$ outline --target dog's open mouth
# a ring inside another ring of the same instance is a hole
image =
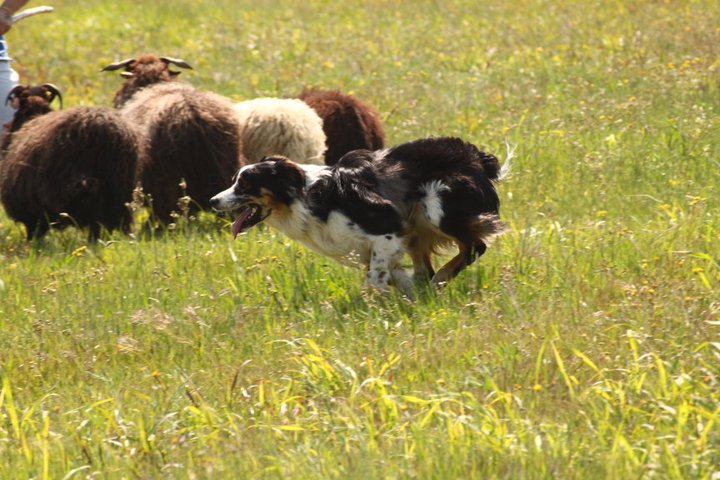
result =
[[[267,217],[267,214],[263,216],[263,209],[258,204],[249,204],[242,207],[238,212],[238,216],[232,224],[232,230],[233,238],[236,238],[238,234],[242,233],[263,220]]]

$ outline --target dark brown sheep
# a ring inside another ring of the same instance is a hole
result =
[[[385,136],[379,113],[371,106],[353,95],[346,94],[336,90],[310,89],[306,88],[297,96],[316,111],[323,121],[323,129],[325,133],[327,149],[325,153],[325,163],[332,166],[347,152],[358,149],[377,150],[384,148]]]
[[[102,229],[127,231],[132,223],[132,216],[126,204],[132,200],[138,154],[136,133],[114,109],[96,107],[76,107],[59,112],[49,111],[49,103],[55,97],[42,87],[34,87],[37,95],[22,95],[11,128],[3,158],[0,162],[0,200],[11,218],[25,225],[28,240],[45,235],[51,226],[60,228],[70,225],[90,228],[90,241],[98,239]],[[28,120],[24,107],[36,110],[44,103],[49,112]]]
[[[116,94],[114,102],[123,117],[134,126],[140,136],[141,156],[138,177],[144,192],[150,196],[154,218],[163,225],[173,221],[173,212],[179,210],[178,201],[183,196],[190,196],[189,212],[208,208],[210,197],[226,186],[238,168],[245,163],[242,153],[239,121],[230,100],[214,93],[202,91],[182,82],[173,81],[179,72],[169,71],[169,64],[190,68],[184,60],[146,55],[134,59],[130,59],[107,66],[103,70],[125,69],[121,75],[127,79]]]
[[[58,88],[54,85],[47,83],[39,86],[19,85],[15,86],[9,93],[5,102],[10,105],[16,110],[12,120],[4,125],[1,145],[0,148],[3,152],[8,148],[11,136],[9,134],[17,130],[28,121],[37,116],[43,115],[52,111],[51,104],[57,97],[59,101],[62,110],[62,95]]]

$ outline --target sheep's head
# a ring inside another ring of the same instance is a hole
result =
[[[49,110],[49,105],[57,98],[60,103],[60,107],[62,110],[62,95],[59,89],[55,85],[48,83],[36,86],[24,85],[17,85],[10,91],[5,101],[6,105],[10,105],[15,109],[27,108],[31,104],[46,104]]]
[[[62,95],[59,89],[55,85],[48,83],[36,86],[22,85],[15,86],[9,93],[5,101],[6,105],[11,105],[16,111],[8,130],[14,131],[20,128],[20,126],[32,118],[52,111],[51,104],[57,97],[62,110]]]
[[[115,95],[114,102],[115,107],[120,107],[129,100],[132,95],[139,90],[145,87],[156,83],[174,80],[181,72],[170,69],[170,63],[182,68],[193,69],[190,65],[182,59],[167,57],[159,57],[151,54],[147,54],[138,57],[125,59],[108,65],[103,67],[101,71],[114,71],[123,69],[120,75],[127,80]]]

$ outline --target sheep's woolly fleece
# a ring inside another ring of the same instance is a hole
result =
[[[140,180],[145,192],[151,194],[154,214],[159,221],[167,223],[171,221],[171,212],[177,208],[178,198],[186,194],[193,199],[191,209],[206,208],[209,198],[219,190],[227,185],[235,172],[243,163],[240,142],[240,125],[230,100],[215,93],[197,90],[193,86],[177,82],[163,82],[139,90],[120,110],[123,116],[135,126],[141,134],[143,155],[140,166]],[[186,191],[182,191],[178,185],[181,179],[186,180]]]
[[[358,149],[379,150],[384,148],[385,140],[385,135],[379,112],[369,104],[350,94],[346,94],[336,90],[326,90],[314,88],[305,88],[297,97],[314,109],[323,121],[323,129],[327,138],[327,149],[325,153],[325,164],[334,165],[347,152]]]
[[[59,227],[73,224],[81,227],[90,226],[90,240],[98,239],[101,226],[109,230],[120,228],[127,231],[132,219],[126,204],[132,198],[137,158],[137,139],[132,128],[113,110],[100,107],[75,107],[58,112],[51,112],[30,120],[12,135],[12,141],[0,164],[0,187],[2,202],[9,216],[26,225],[28,239],[44,236],[51,223]]]
[[[322,120],[312,108],[302,101],[297,99],[258,98],[237,103],[234,107],[241,125],[243,151],[248,163],[255,163],[269,155],[283,155],[299,163],[324,164],[324,154],[326,147],[326,141]]]

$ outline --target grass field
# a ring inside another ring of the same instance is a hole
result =
[[[44,242],[27,245],[22,228],[0,213],[0,478],[452,478],[565,479],[720,478],[720,9],[716,0],[573,0],[402,1],[178,0],[172,1],[48,0],[56,12],[19,23],[7,36],[23,83],[53,82],[63,90],[66,106],[109,104],[121,78],[98,70],[107,63],[148,51],[183,58],[195,67],[180,78],[236,99],[294,95],[305,85],[339,88],[367,100],[381,111],[390,144],[430,135],[457,135],[503,157],[506,140],[518,146],[511,177],[498,187],[508,230],[476,264],[443,290],[422,292],[415,303],[362,289],[363,273],[333,263],[262,227],[232,241],[228,225],[208,214],[178,220],[175,230],[162,238],[115,235],[88,246],[85,231],[52,232]]]

